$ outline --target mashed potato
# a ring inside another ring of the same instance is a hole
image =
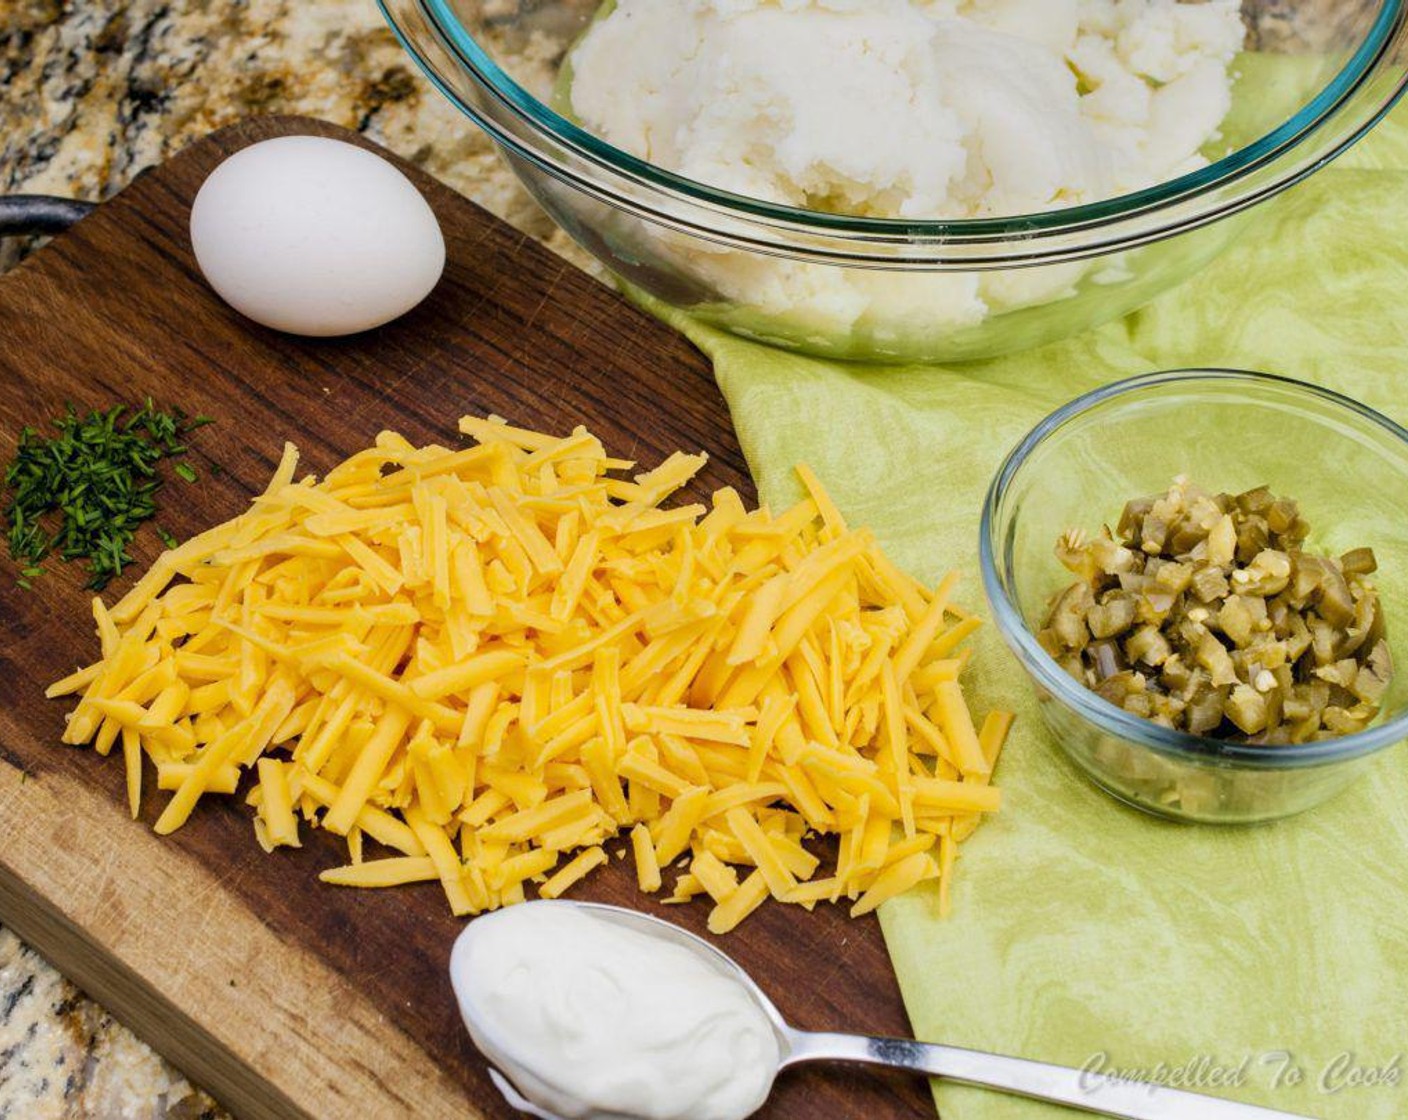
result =
[[[571,107],[584,126],[626,151],[710,186],[772,202],[854,215],[909,219],[997,217],[1043,211],[1128,193],[1204,165],[1200,150],[1212,141],[1231,104],[1230,66],[1244,37],[1237,0],[1180,3],[1173,0],[617,0],[573,49]],[[1085,270],[1079,265],[1001,273],[954,273],[899,277],[700,250],[695,244],[688,264],[730,298],[769,314],[795,312],[823,331],[845,330],[861,322],[882,333],[917,317],[950,328],[976,324],[994,312],[1049,301],[1069,292]]]

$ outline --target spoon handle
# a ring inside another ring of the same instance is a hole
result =
[[[906,1040],[834,1033],[793,1031],[786,1065],[815,1061],[844,1061],[906,1069],[958,1082],[989,1088],[1124,1120],[1232,1120],[1313,1120],[1304,1116],[1142,1082],[1117,1081],[1072,1068],[954,1047]]]

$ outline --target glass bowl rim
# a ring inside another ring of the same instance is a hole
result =
[[[987,491],[981,515],[979,545],[981,579],[999,632],[1035,684],[1102,732],[1180,760],[1244,764],[1261,769],[1287,769],[1328,764],[1362,757],[1408,739],[1408,708],[1396,716],[1355,734],[1302,744],[1262,745],[1245,744],[1169,729],[1122,709],[1074,681],[1039,643],[1006,590],[1014,575],[1011,556],[994,544],[999,509],[1011,485],[1037,447],[1069,423],[1100,407],[1151,389],[1166,392],[1195,383],[1226,385],[1238,383],[1279,389],[1291,396],[1318,400],[1359,423],[1382,431],[1408,449],[1408,430],[1380,412],[1334,390],[1280,375],[1237,368],[1195,367],[1145,373],[1113,382],[1074,398],[1039,421],[1005,457]]]
[[[1320,131],[1362,87],[1408,23],[1408,0],[1383,0],[1368,33],[1340,69],[1301,109],[1259,138],[1200,169],[1135,192],[1067,208],[996,218],[933,220],[856,217],[786,206],[724,191],[668,171],[632,155],[590,133],[528,92],[503,70],[454,13],[453,0],[407,0],[421,11],[430,29],[460,65],[536,135],[544,134],[590,163],[643,188],[739,218],[758,220],[808,233],[879,241],[977,243],[1058,236],[1105,227],[1209,194],[1264,169]],[[555,174],[576,182],[582,177],[545,152],[526,150],[523,140],[465,102],[438,75],[391,11],[393,0],[376,1],[404,48],[443,94],[500,140]],[[1194,220],[1177,224],[1178,229],[1214,220],[1290,186],[1352,146],[1385,115],[1408,88],[1407,73],[1386,98],[1307,168],[1296,168],[1267,188],[1235,198]]]

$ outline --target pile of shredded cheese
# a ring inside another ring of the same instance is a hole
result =
[[[170,797],[155,826],[164,835],[183,825],[205,793],[233,794],[251,769],[255,835],[266,850],[300,843],[301,824],[346,836],[348,864],[322,872],[325,882],[366,888],[439,880],[455,914],[471,914],[522,900],[530,883],[539,897],[556,897],[609,858],[602,843],[627,828],[641,890],[660,891],[663,870],[679,862],[670,902],[709,894],[713,932],[731,930],[768,896],[790,903],[848,899],[857,915],[924,880],[938,879],[945,906],[957,845],[1000,800],[988,779],[1011,717],[995,712],[976,730],[956,679],[967,657],[958,647],[979,623],[949,603],[952,575],[931,592],[890,564],[867,531],[849,529],[810,471],[798,468],[810,497],[779,516],[747,508],[732,488],[716,492],[710,505],[661,506],[706,460],[679,453],[632,481],[612,475],[635,465],[611,458],[585,428],[559,438],[467,417],[459,429],[479,442],[466,450],[416,446],[389,431],[318,481],[295,478],[298,452],[289,444],[271,483],[246,513],[167,552],[111,611],[93,600],[103,658],[50,687],[48,696],[81,693],[63,738],[107,753],[121,741],[132,813],[138,814],[145,754]],[[825,876],[803,840],[838,834],[837,864]]]

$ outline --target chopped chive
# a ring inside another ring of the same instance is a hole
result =
[[[46,435],[33,425],[22,428],[16,454],[4,471],[5,504],[3,514],[6,539],[12,557],[22,564],[20,587],[42,574],[41,563],[50,554],[83,562],[88,574],[87,587],[100,590],[132,560],[127,548],[141,523],[158,512],[153,496],[161,483],[155,468],[160,459],[185,453],[184,435],[211,420],[200,415],[193,420],[179,410],[162,411],[148,398],[138,407],[119,406],[82,415],[71,404],[52,424],[55,435]],[[190,484],[198,479],[194,468],[177,462],[173,471]],[[163,530],[158,530],[164,542],[175,541]]]

